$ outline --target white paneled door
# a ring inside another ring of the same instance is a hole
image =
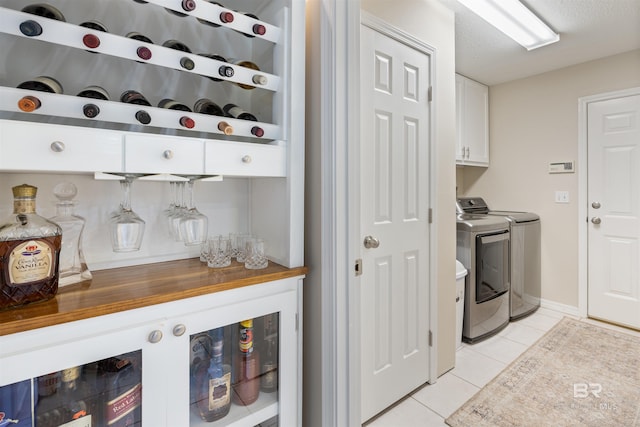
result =
[[[588,103],[588,151],[588,313],[591,316],[640,329],[640,110],[640,95],[636,95]]]
[[[429,163],[430,107],[428,94],[430,82],[430,56],[362,24],[361,29],[361,74],[360,211],[362,247],[361,308],[361,419],[366,421],[427,381],[429,373],[429,217]]]

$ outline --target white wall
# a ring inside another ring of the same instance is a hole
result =
[[[458,169],[457,177],[458,193],[470,196],[483,196],[492,209],[518,210],[537,212],[541,217],[542,243],[542,299],[572,307],[578,307],[578,174],[548,174],[548,162],[576,161],[578,157],[578,98],[586,96],[640,86],[640,49],[602,59],[490,87],[490,165],[489,169],[469,167]],[[554,201],[555,190],[569,191],[570,204],[559,204]],[[586,165],[575,164],[577,169]]]
[[[362,0],[361,8],[399,28],[435,48],[434,99],[433,103],[435,120],[434,158],[437,208],[434,212],[435,226],[431,236],[435,243],[437,278],[437,299],[439,308],[438,329],[434,334],[438,347],[438,374],[453,368],[455,360],[455,127],[454,15],[435,0]],[[322,254],[327,252],[320,240],[325,223],[321,215],[321,208],[327,201],[323,199],[328,190],[323,186],[324,178],[330,171],[321,168],[322,156],[327,154],[321,145],[322,135],[333,130],[322,126],[321,107],[329,98],[321,84],[319,57],[323,49],[333,48],[321,44],[321,17],[332,12],[326,10],[322,1],[308,0],[307,5],[307,27],[306,158],[306,215],[305,264],[309,269],[304,288],[304,400],[303,426],[332,425],[323,409],[322,392],[327,373],[322,372],[322,357],[335,357],[331,349],[323,348],[322,343],[323,328],[327,328],[328,319],[323,319],[323,293],[333,292],[322,288],[323,283],[328,283],[335,292],[344,292],[347,283],[332,283],[323,275]],[[357,411],[360,403],[355,399],[338,403]],[[344,40],[335,33],[343,30],[332,28],[333,34],[339,44]],[[332,172],[339,176],[349,171],[340,170]],[[359,122],[357,118],[350,118],[350,122],[357,126]],[[360,339],[352,334],[347,339]],[[340,334],[345,331],[328,331]],[[348,381],[341,377],[336,381]],[[332,308],[339,311],[340,307]]]

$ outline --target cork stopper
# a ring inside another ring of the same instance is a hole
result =
[[[27,184],[23,184],[12,188],[14,198],[35,198],[37,191],[37,187],[31,186]]]

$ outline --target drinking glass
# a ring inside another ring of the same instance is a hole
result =
[[[268,267],[268,260],[265,254],[264,240],[255,238],[251,238],[246,240],[246,249],[245,268],[250,269],[262,269]]]
[[[184,192],[185,184],[184,180],[175,182],[174,193],[174,200],[173,207],[169,207],[167,214],[169,225],[170,233],[173,237],[175,241],[184,241],[180,228],[180,222],[187,209],[185,202]]]
[[[231,264],[231,244],[230,239],[219,235],[214,237],[209,240],[209,249],[207,261],[208,267],[215,268],[226,267]]]
[[[199,245],[206,241],[208,229],[208,220],[207,216],[198,211],[196,207],[195,208],[194,182],[197,177],[191,177],[187,183],[187,208],[181,215],[179,223],[179,233],[181,238],[186,246]]]
[[[235,255],[238,262],[244,263],[246,258],[246,244],[247,240],[253,237],[249,234],[236,234],[236,248]]]
[[[140,175],[133,175],[129,174],[124,176],[124,180],[120,181],[122,193],[122,200],[118,209],[112,213],[109,219],[110,231],[112,246],[114,252],[130,252],[139,250],[141,245],[145,227],[145,221],[140,218],[131,208],[131,188],[133,180]]]

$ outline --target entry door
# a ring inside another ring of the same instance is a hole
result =
[[[589,316],[640,329],[640,108],[640,95],[631,96],[588,103],[588,213],[588,312]]]
[[[428,221],[429,183],[429,106],[428,93],[430,83],[428,55],[362,25],[361,30],[361,81],[360,204],[362,248],[361,307],[361,417],[363,422],[383,410],[427,381],[429,370],[428,338],[429,328],[429,225]]]

